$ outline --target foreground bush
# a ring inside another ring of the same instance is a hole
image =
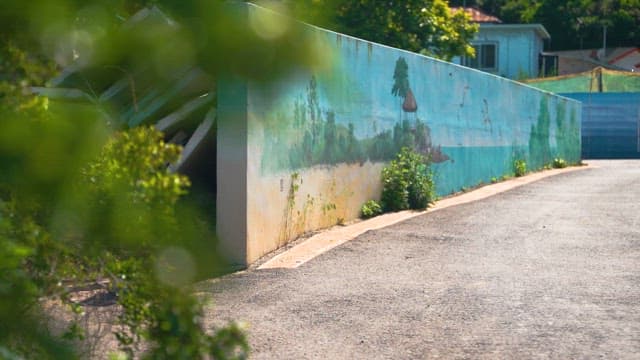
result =
[[[57,298],[77,312],[82,312],[82,306],[70,298],[75,286],[92,284],[114,294],[121,311],[116,321],[116,337],[123,353],[132,359],[139,344],[143,342],[148,350],[141,357],[157,359],[226,358],[246,358],[248,347],[244,332],[234,324],[207,335],[202,326],[202,302],[189,293],[189,285],[195,280],[200,264],[197,254],[190,246],[200,241],[211,241],[211,235],[198,232],[188,221],[189,214],[183,216],[177,211],[180,198],[187,193],[190,183],[186,177],[168,171],[166,165],[179,159],[181,148],[165,143],[161,133],[149,126],[114,133],[103,146],[99,140],[109,132],[97,125],[99,137],[86,142],[72,140],[95,126],[76,129],[58,115],[40,120],[23,119],[24,114],[4,112],[6,122],[0,124],[0,129],[21,141],[0,140],[0,158],[4,159],[0,180],[0,327],[0,358],[47,358],[70,359],[75,358],[70,340],[82,339],[84,330],[73,322],[60,337],[49,333],[41,324],[40,299]],[[41,147],[51,163],[30,164]],[[75,143],[78,149],[64,148]]]
[[[383,188],[381,200],[384,211],[398,211],[408,209],[423,209],[433,202],[435,197],[435,187],[433,178],[433,174],[430,169],[430,162],[423,156],[410,149],[405,147],[388,166],[383,169],[382,174]]]

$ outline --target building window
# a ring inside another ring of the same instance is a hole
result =
[[[464,65],[470,67],[482,70],[489,71],[493,71],[497,70],[497,53],[498,47],[496,43],[484,43],[480,44],[474,44],[472,45],[475,50],[476,58],[466,57],[464,59]]]

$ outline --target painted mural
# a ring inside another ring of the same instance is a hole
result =
[[[320,165],[334,165],[340,163],[386,162],[392,159],[402,147],[409,147],[425,155],[435,163],[444,162],[450,158],[432,143],[430,127],[417,116],[418,105],[409,83],[408,65],[404,57],[399,57],[395,64],[395,68],[389,77],[391,85],[388,97],[398,99],[398,112],[391,126],[382,126],[376,121],[375,114],[363,126],[368,126],[367,131],[360,131],[357,137],[355,124],[359,120],[338,112],[321,99],[316,76],[312,74],[305,88],[290,102],[290,112],[280,110],[271,120],[265,128],[266,150],[262,155],[262,169],[265,173],[281,171],[290,171]]]
[[[316,166],[332,166],[338,164],[362,164],[366,162],[388,162],[404,146],[410,147],[431,159],[435,165],[437,194],[444,195],[511,173],[514,159],[525,159],[530,169],[538,169],[550,163],[554,157],[561,157],[571,162],[579,161],[580,127],[576,119],[577,103],[544,93],[506,79],[394,49],[383,48],[341,35],[328,33],[339,59],[332,70],[324,73],[297,75],[285,85],[285,89],[264,113],[263,138],[260,167],[263,175],[291,172]]]

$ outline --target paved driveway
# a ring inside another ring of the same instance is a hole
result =
[[[294,269],[252,270],[202,284],[199,289],[214,296],[215,305],[207,309],[208,325],[220,324],[231,318],[249,323],[253,359],[411,359],[434,358],[640,358],[640,161],[593,161],[590,169],[555,176],[487,199],[426,214],[381,230],[371,231]]]

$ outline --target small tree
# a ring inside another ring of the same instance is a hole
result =
[[[404,147],[396,157],[382,172],[383,189],[381,201],[385,211],[398,211],[408,209],[423,209],[433,202],[435,195],[435,186],[433,178],[433,174],[430,168],[430,162],[423,156],[415,152],[408,148]]]

